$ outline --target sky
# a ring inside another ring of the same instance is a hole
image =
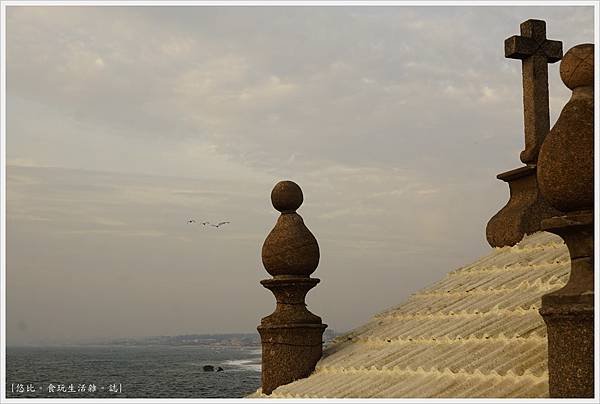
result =
[[[6,15],[7,121],[6,333],[8,345],[70,343],[110,338],[201,333],[250,332],[274,309],[274,296],[258,283],[269,276],[261,265],[261,245],[279,216],[270,203],[270,191],[279,180],[292,179],[304,190],[304,204],[298,211],[319,242],[322,260],[313,276],[322,280],[307,296],[308,308],[338,333],[358,326],[382,310],[401,303],[419,289],[491,251],[485,239],[485,224],[508,201],[508,187],[494,176],[520,166],[519,153],[524,147],[521,62],[504,58],[503,39],[519,33],[519,24],[529,18],[546,19],[548,38],[563,41],[564,52],[576,44],[594,41],[593,8],[564,6],[440,7],[76,7],[8,6]],[[571,93],[560,81],[558,63],[549,66],[551,125]],[[186,223],[189,219],[232,222],[218,229]]]

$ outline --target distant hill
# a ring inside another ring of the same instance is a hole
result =
[[[155,336],[132,338],[117,338],[102,343],[108,345],[158,345],[181,346],[191,346],[195,345],[202,346],[260,346],[260,338],[258,334],[191,334],[171,336]]]
[[[118,338],[100,342],[94,342],[94,344],[101,345],[123,345],[130,346],[145,345],[194,346],[257,346],[261,345],[259,333],[230,333],[228,334],[191,334],[171,336],[155,336],[131,338]],[[325,342],[330,340],[337,335],[334,330],[326,329],[323,338]]]

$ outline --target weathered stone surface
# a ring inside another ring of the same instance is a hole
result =
[[[594,259],[593,220],[593,211],[573,213],[543,221],[544,229],[560,236],[568,247],[571,261],[571,268],[569,280],[563,288],[542,297],[543,314],[552,315],[557,314],[561,316],[566,314],[573,315],[580,309],[586,312],[594,308],[594,272],[593,263]]]
[[[538,162],[538,180],[541,193],[551,205],[566,213],[543,221],[542,228],[560,236],[568,247],[571,261],[571,270],[568,283],[561,289],[543,296],[540,312],[546,322],[548,333],[548,365],[551,397],[572,398],[594,397],[594,179],[594,132],[593,67],[594,51],[592,44],[582,44],[568,51],[561,65],[561,79],[574,93],[563,109],[557,121],[542,145]]]
[[[497,178],[509,184],[510,198],[506,205],[489,220],[486,229],[486,237],[492,247],[514,246],[526,235],[539,231],[541,220],[561,213],[549,206],[540,193],[538,187],[536,173],[536,164],[540,148],[549,129],[548,74],[547,64],[560,60],[562,56],[562,42],[546,40],[546,25],[544,21],[531,19],[522,23],[520,27],[521,35],[511,37],[505,40],[505,57],[522,60],[524,120],[525,149],[520,154],[521,160],[526,166],[499,174]]]
[[[594,121],[593,72],[589,66],[593,64],[593,44],[583,44],[575,47],[566,54],[561,66],[561,77],[566,85],[573,90],[573,95],[563,109],[556,123],[548,135],[540,152],[538,178],[540,189],[547,200],[554,206],[564,212],[585,209],[593,205],[594,189],[593,177]]]
[[[594,54],[594,44],[582,44],[574,47],[569,50],[560,66],[560,72],[561,78],[567,87],[573,90],[577,87],[593,85],[594,73],[593,60]]]
[[[493,247],[513,246],[519,242],[525,235],[534,233],[540,230],[540,224],[542,220],[560,214],[557,210],[552,208],[542,197],[537,186],[536,171],[536,166],[526,166],[500,174],[496,178],[508,183],[510,192],[510,199],[504,207],[489,220],[486,229],[487,242]]]
[[[277,304],[274,313],[266,317],[261,320],[261,325],[278,324],[321,324],[321,318],[308,311],[305,304],[305,297],[309,290],[319,283],[319,279],[313,278],[287,278],[283,279],[269,279],[261,281],[261,284],[275,295]]]
[[[298,276],[308,276],[315,271],[319,263],[320,253],[318,245],[314,236],[304,224],[302,217],[294,212],[282,212],[275,226],[266,238],[262,248],[262,261],[265,268],[270,275],[275,276],[289,275]]]
[[[281,181],[275,185],[271,193],[271,201],[276,210],[280,212],[295,212],[301,205],[303,201],[303,194],[301,188],[295,183],[291,181]]]
[[[261,336],[262,346],[262,394],[269,394],[276,388],[282,385],[290,383],[298,379],[308,377],[312,372],[322,353],[322,335],[327,325],[322,324],[308,324],[306,325],[259,326],[258,330]]]
[[[577,213],[545,220],[543,224],[547,230],[557,234],[565,240],[571,257],[571,271],[568,283],[563,288],[542,297],[542,306],[540,313],[546,322],[548,333],[548,353],[549,387],[551,397],[577,398],[594,397],[594,312],[593,213],[589,211],[585,213]]]
[[[594,387],[593,383],[594,375],[594,319],[593,310],[580,310],[576,313],[570,314],[560,314],[549,311],[542,312],[548,328],[548,352],[549,374],[549,388],[551,397],[570,398],[579,398],[594,397]]]
[[[262,249],[262,259],[264,267],[274,278],[261,281],[262,285],[273,292],[277,302],[275,310],[271,315],[264,317],[257,328],[261,336],[262,348],[262,392],[268,395],[277,387],[308,376],[313,370],[322,353],[322,335],[327,326],[321,322],[321,318],[307,310],[304,297],[320,280],[308,277],[318,268],[319,252],[318,244],[314,236],[305,225],[301,217],[295,212],[303,201],[302,191],[298,185],[290,181],[282,181],[275,186],[271,194],[273,206],[282,213],[275,226],[266,239]]]
[[[520,156],[522,162],[526,164],[536,164],[540,147],[549,129],[548,73],[547,64],[559,61],[562,57],[562,42],[546,39],[546,21],[530,19],[520,25],[521,36],[513,36],[505,40],[505,58],[522,59],[525,147]]]
[[[274,207],[282,213],[275,226],[266,238],[262,248],[262,258],[263,264],[268,273],[273,276],[308,276],[316,270],[320,256],[318,244],[314,236],[304,224],[302,217],[295,212],[301,205],[303,201],[303,195],[299,186],[291,181],[281,181],[274,186],[271,195],[271,200]]]

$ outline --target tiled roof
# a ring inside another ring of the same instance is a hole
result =
[[[541,232],[526,237],[517,246],[494,249],[491,253],[474,263],[449,273],[444,279],[412,295],[405,303],[376,315],[370,322],[338,338],[326,349],[313,374],[307,378],[279,387],[269,396],[260,395],[260,391],[253,396],[280,398],[336,397],[387,398],[428,397],[548,397],[547,345],[545,324],[538,312],[542,295],[562,287],[568,279],[570,264],[568,251],[562,240],[553,234]]]

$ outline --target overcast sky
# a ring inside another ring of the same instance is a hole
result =
[[[519,153],[523,147],[521,62],[503,58],[503,39],[519,33],[519,23],[530,18],[546,19],[549,38],[563,41],[563,50],[593,39],[593,7],[13,7],[7,7],[7,343],[14,344],[76,341],[97,338],[194,333],[251,332],[274,308],[274,296],[258,283],[269,276],[260,263],[261,245],[279,215],[270,204],[270,190],[280,179],[293,179],[303,188],[305,202],[299,212],[320,243],[321,263],[313,275],[322,281],[308,296],[308,308],[338,332],[354,328],[379,311],[400,303],[414,292],[490,251],[484,235],[486,222],[508,199],[508,186],[494,178],[497,173],[519,167]],[[552,124],[571,93],[559,82],[559,63],[549,66]],[[188,219],[232,222],[219,230],[186,224]]]

